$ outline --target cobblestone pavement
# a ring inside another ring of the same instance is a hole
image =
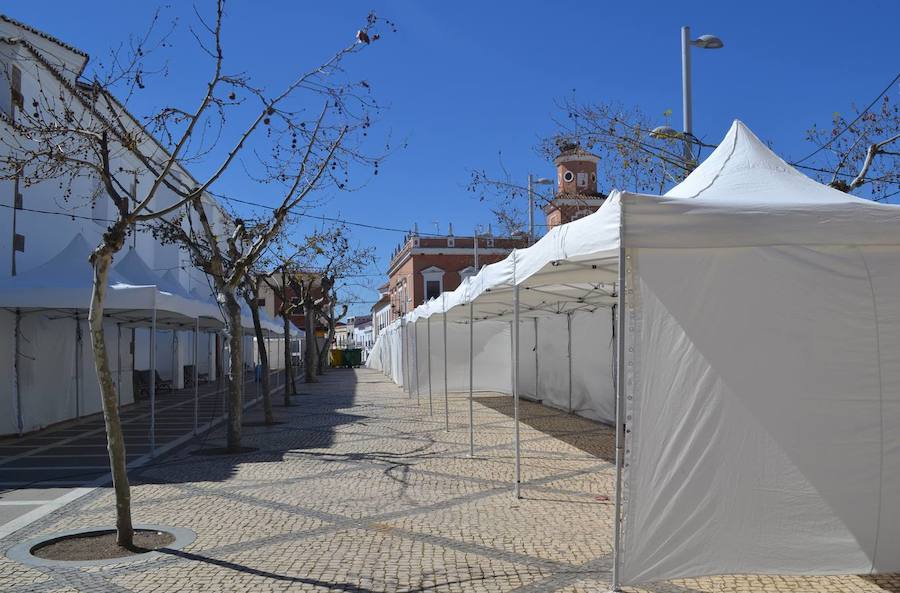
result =
[[[198,456],[191,453],[222,443],[219,429],[134,474],[133,498],[135,521],[189,527],[199,536],[187,549],[152,560],[87,568],[28,567],[0,556],[0,591],[69,592],[268,592],[272,591],[399,592],[597,592],[607,590],[610,564],[613,468],[610,463],[613,435],[606,427],[535,404],[523,404],[523,500],[513,500],[511,484],[513,472],[509,399],[481,397],[475,405],[476,458],[468,458],[467,403],[464,397],[450,395],[450,433],[444,430],[443,404],[430,417],[424,397],[420,405],[375,371],[335,370],[317,385],[304,385],[296,406],[274,408],[283,425],[245,427],[245,444],[259,449],[236,457]],[[900,577],[885,577],[878,581],[854,576],[823,578],[729,576],[659,584],[642,590],[657,593],[734,592],[900,592]],[[108,489],[99,489],[1,541],[2,552],[21,539],[72,528],[111,523],[114,502]]]
[[[0,438],[0,538],[29,521],[32,516],[60,506],[75,495],[75,491],[109,479],[109,465],[103,416],[98,413],[18,437]],[[175,446],[194,432],[194,410],[198,427],[221,421],[224,411],[225,384],[213,382],[198,385],[198,400],[195,408],[193,387],[172,391],[161,391],[157,394],[154,429],[156,451]],[[129,464],[140,465],[151,458],[150,421],[150,401],[145,398],[122,408],[121,417]],[[246,382],[245,401],[258,397],[258,384],[251,379]],[[272,383],[281,394],[283,373],[272,373]]]

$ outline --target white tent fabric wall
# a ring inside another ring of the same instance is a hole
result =
[[[634,249],[632,256],[640,315],[633,337],[635,385],[631,443],[626,476],[627,490],[622,571],[625,584],[716,573],[862,573],[900,569],[898,465],[900,413],[900,368],[896,359],[900,346],[900,248],[879,258],[855,247],[774,246],[717,250]],[[866,266],[880,285],[869,282]]]
[[[94,365],[86,320],[78,321],[82,334],[78,369],[76,373],[76,322],[74,317],[64,317],[59,314],[23,313],[20,319],[19,357],[15,357],[15,313],[3,312],[0,316],[0,331],[4,337],[0,351],[4,391],[11,396],[2,398],[3,408],[0,417],[0,434],[18,434],[20,417],[23,432],[33,431],[67,419],[101,412],[98,383]],[[110,351],[110,365],[115,379],[119,377],[119,360],[122,366],[120,398],[123,405],[133,402],[131,367],[130,339],[125,339],[125,329],[117,357],[118,327],[113,321],[104,324],[107,344]],[[14,364],[18,364],[18,389],[15,384],[16,378]]]
[[[510,334],[508,322],[482,321],[474,324],[474,391],[511,393],[510,378]],[[448,392],[469,392],[469,325],[450,321],[447,325],[447,348]],[[427,396],[428,374],[428,319],[422,319],[409,325],[411,334],[415,332],[412,344],[418,339],[418,365],[416,370],[415,359],[412,355],[409,362],[413,367],[410,374],[414,389],[417,369],[420,394]],[[444,381],[443,326],[440,316],[436,315],[431,318],[431,378],[433,395],[442,397]]]
[[[612,369],[613,354],[615,346],[612,334],[612,318],[610,309],[604,308],[591,313],[582,312],[572,313],[572,412],[591,419],[612,424],[615,417],[615,388]],[[565,314],[538,318],[539,369],[539,382],[538,397],[544,402],[564,410],[569,410],[568,326]],[[534,363],[526,354],[524,371],[530,366],[532,377]],[[523,326],[523,339],[526,334]],[[532,323],[529,319],[524,325]]]
[[[623,196],[624,239],[630,261],[627,349],[629,395],[621,572],[623,584],[720,573],[792,573],[815,574],[890,572],[900,570],[900,341],[900,208],[857,199],[812,182],[779,159],[738,122],[713,155],[669,197]]]

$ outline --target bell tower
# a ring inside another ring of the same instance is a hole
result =
[[[597,191],[597,165],[599,157],[583,149],[576,143],[566,140],[561,140],[557,143],[560,153],[554,160],[557,171],[557,194],[544,208],[547,224],[549,228],[570,222],[594,212],[601,206],[607,196]]]

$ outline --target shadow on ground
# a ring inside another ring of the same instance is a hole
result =
[[[615,432],[613,428],[605,424],[587,419],[561,410],[530,401],[520,399],[519,416],[521,422],[539,431],[600,459],[613,463],[615,459]],[[511,418],[513,417],[513,402],[510,396],[482,396],[473,399],[479,403]]]
[[[228,480],[242,463],[278,463],[290,455],[308,455],[328,459],[327,455],[314,450],[330,448],[334,441],[337,427],[367,420],[366,416],[342,412],[354,405],[357,380],[354,371],[349,369],[331,369],[311,384],[297,383],[298,393],[291,397],[291,405],[286,407],[281,394],[273,395],[273,413],[276,423],[268,426],[264,424],[261,403],[246,409],[243,416],[242,443],[248,450],[235,454],[204,454],[224,449],[226,431],[224,423],[194,439],[175,451],[131,472],[132,484],[166,483],[216,482]]]

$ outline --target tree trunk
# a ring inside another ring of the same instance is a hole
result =
[[[315,308],[313,303],[308,299],[303,302],[304,314],[304,330],[306,334],[306,347],[304,353],[304,378],[307,383],[313,383],[317,382],[316,373],[318,346],[315,334]]]
[[[115,381],[110,370],[103,326],[103,315],[109,269],[112,262],[113,249],[104,245],[92,255],[93,275],[92,297],[88,316],[94,364],[99,382],[106,432],[111,473],[116,503],[116,520],[117,542],[121,547],[132,548],[134,531],[132,523],[130,489],[127,473],[127,463],[126,450],[118,406],[118,398]]]
[[[294,382],[294,370],[291,349],[290,315],[286,312],[283,312],[284,328],[284,344],[285,378],[284,405],[289,406],[291,402],[290,396],[296,394],[296,388]]]
[[[328,359],[327,357],[331,346],[333,344],[335,332],[335,324],[333,308],[331,310],[331,315],[328,319],[327,328],[324,339],[324,342],[319,352],[319,357],[317,363],[317,374],[322,375],[324,374]]]
[[[242,423],[244,377],[243,358],[243,334],[240,307],[233,288],[226,288],[222,295],[224,302],[226,318],[226,332],[228,336],[230,355],[227,410],[228,414],[227,437],[227,450],[234,453],[240,450]]]
[[[251,311],[257,344],[258,353],[261,367],[261,376],[264,417],[265,424],[270,425],[275,422],[273,414],[270,390],[269,377],[269,365],[268,354],[266,350],[266,344],[261,326],[258,303],[248,295],[246,300]]]

